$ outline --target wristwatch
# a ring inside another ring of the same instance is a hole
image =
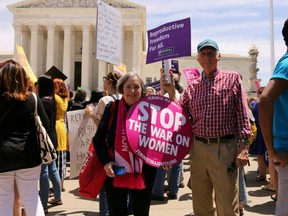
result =
[[[249,140],[246,138],[242,139],[239,139],[238,142],[240,143],[244,143],[246,147],[247,146],[249,145]]]

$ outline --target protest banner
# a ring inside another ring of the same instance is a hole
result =
[[[67,112],[67,117],[69,134],[70,156],[70,179],[78,176],[81,170],[81,168],[90,144],[94,135],[95,135],[96,131],[96,126],[93,120],[86,115],[85,114],[85,110],[83,109],[81,110],[71,111]]]
[[[178,58],[184,56],[191,56],[191,33],[190,18],[186,18],[186,19],[170,22],[148,31],[148,44],[146,64],[168,59],[174,58]]]
[[[186,78],[187,82],[187,84],[189,84],[194,80],[200,76],[200,73],[198,69],[196,68],[193,68],[189,69],[183,69],[183,72]]]
[[[149,86],[154,88],[157,92],[160,91],[160,80],[156,80],[158,81],[155,81],[151,83],[145,85],[145,87],[148,87]]]
[[[165,165],[173,165],[180,161],[188,154],[192,144],[193,139],[192,128],[191,124],[187,115],[178,102],[172,100],[166,97],[155,95],[145,97],[135,104],[128,110],[126,121],[126,131],[128,140],[133,151],[146,163],[156,167],[161,167]]]
[[[33,83],[34,84],[37,80],[37,79],[31,67],[27,58],[24,50],[23,47],[20,46],[16,44],[17,60],[18,58],[19,63],[24,69],[30,79]]]
[[[117,9],[99,0],[98,0],[97,5],[98,10],[97,12],[96,45],[96,58],[103,61],[113,64],[118,65],[120,64],[121,56],[121,33],[122,35],[121,26],[121,12]]]

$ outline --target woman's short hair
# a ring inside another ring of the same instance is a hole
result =
[[[117,84],[117,91],[121,94],[125,93],[124,92],[124,88],[123,90],[125,84],[130,77],[137,77],[139,79],[141,87],[141,97],[144,97],[146,93],[146,89],[143,81],[140,76],[136,73],[135,73],[130,72],[122,76],[119,80]]]
[[[82,102],[82,101],[86,100],[86,91],[83,89],[78,89],[75,94],[74,100],[78,102]]]
[[[15,100],[24,101],[28,100],[29,96],[30,96],[31,92],[29,91],[30,83],[29,79],[24,69],[18,62],[14,61],[8,61],[0,70],[0,93],[1,95],[9,100]]]

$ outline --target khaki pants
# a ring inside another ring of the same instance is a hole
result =
[[[236,167],[232,173],[228,175],[227,168],[231,167],[235,161],[237,153],[237,139],[232,139],[225,143],[214,143],[206,144],[199,141],[195,140],[190,151],[191,161],[190,165],[191,167],[192,194],[193,206],[195,216],[213,216],[217,214],[219,216],[229,216],[238,215],[238,170]]]

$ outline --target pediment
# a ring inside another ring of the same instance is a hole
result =
[[[26,0],[13,4],[9,5],[8,7],[9,9],[18,8],[93,8],[97,7],[97,0]],[[127,0],[101,0],[104,2],[116,8],[137,8],[141,9],[145,8],[144,6],[131,2]]]

